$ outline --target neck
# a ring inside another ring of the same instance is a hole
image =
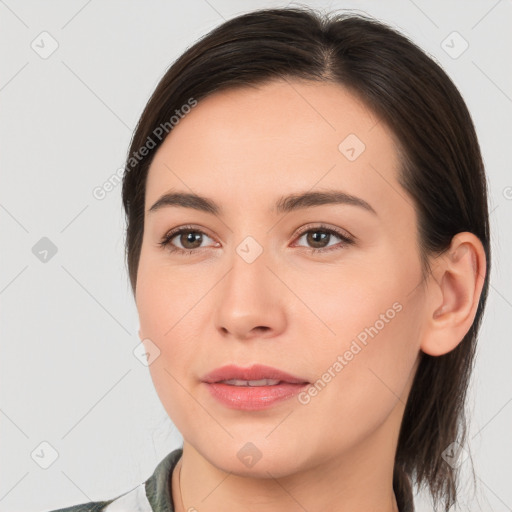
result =
[[[223,470],[213,465],[185,440],[183,447],[183,454],[172,475],[172,494],[176,512],[187,512],[197,510],[204,512],[232,512],[240,510],[274,512],[297,512],[307,510],[346,512],[361,512],[371,510],[375,512],[399,512],[393,489],[393,469],[397,438],[386,422],[374,432],[371,439],[366,439],[348,451],[336,454],[319,464],[304,464],[299,468],[293,468],[278,478],[273,477],[271,472],[266,473],[270,476],[257,478]]]

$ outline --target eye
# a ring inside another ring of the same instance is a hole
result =
[[[323,253],[340,249],[348,245],[353,245],[356,241],[347,234],[339,230],[322,225],[313,226],[309,225],[300,231],[298,240],[305,237],[307,243],[313,245],[313,247],[305,247],[310,253]],[[187,254],[191,255],[206,247],[201,245],[205,238],[211,238],[203,231],[193,226],[182,226],[166,233],[158,244],[160,246],[168,249],[171,253]],[[334,245],[328,245],[333,236],[342,241]],[[176,246],[173,242],[174,238],[181,246]]]
[[[198,249],[202,249],[201,245],[203,241],[204,237],[210,238],[207,234],[193,226],[182,226],[182,227],[172,230],[164,235],[159,244],[162,247],[167,247],[171,254],[175,252],[184,254],[185,253],[191,254],[195,252],[199,252]],[[181,246],[177,246],[172,243],[173,239],[176,239]]]
[[[324,252],[341,249],[347,245],[352,245],[356,242],[353,238],[339,230],[322,225],[319,225],[314,227],[306,226],[299,235],[299,240],[304,237],[305,237],[307,243],[312,245],[314,247],[306,247],[311,253]],[[333,236],[341,240],[341,242],[330,247],[326,242],[330,242]]]

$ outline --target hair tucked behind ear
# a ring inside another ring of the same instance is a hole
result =
[[[485,282],[473,325],[459,345],[447,354],[436,357],[423,354],[406,404],[397,447],[393,484],[401,512],[414,510],[412,483],[428,485],[436,507],[441,500],[447,512],[455,502],[457,473],[442,457],[444,450],[454,441],[464,446],[467,427],[464,414],[465,402],[478,333],[489,286],[490,252],[486,179],[478,142],[470,115],[460,94],[445,72],[410,40],[391,28],[369,17],[351,14],[321,15],[308,8],[259,10],[228,20],[186,50],[164,75],[146,106],[132,138],[123,181],[123,200],[127,223],[126,252],[132,291],[136,292],[137,271],[144,227],[144,206],[147,172],[153,156],[165,137],[161,138],[146,156],[140,158],[139,151],[158,127],[165,125],[176,112],[192,98],[197,101],[220,89],[262,83],[281,78],[297,78],[341,84],[363,101],[389,128],[395,137],[400,160],[399,181],[412,199],[417,213],[419,247],[425,276],[429,271],[429,257],[441,253],[449,247],[452,237],[462,231],[472,232],[481,239],[486,255],[487,265]]]

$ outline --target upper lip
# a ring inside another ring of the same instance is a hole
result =
[[[274,379],[285,382],[297,384],[302,383],[309,383],[306,379],[293,375],[273,367],[259,364],[255,364],[247,368],[231,365],[222,366],[203,376],[202,381],[208,383],[213,383],[226,380],[235,379],[248,381],[249,380]]]

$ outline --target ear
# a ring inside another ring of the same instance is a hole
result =
[[[435,259],[432,266],[432,275],[427,288],[427,316],[421,344],[422,351],[433,356],[443,355],[451,351],[461,342],[473,323],[477,309],[486,274],[486,258],[485,251],[481,242],[477,236],[469,232],[461,232],[454,236],[449,249]]]

